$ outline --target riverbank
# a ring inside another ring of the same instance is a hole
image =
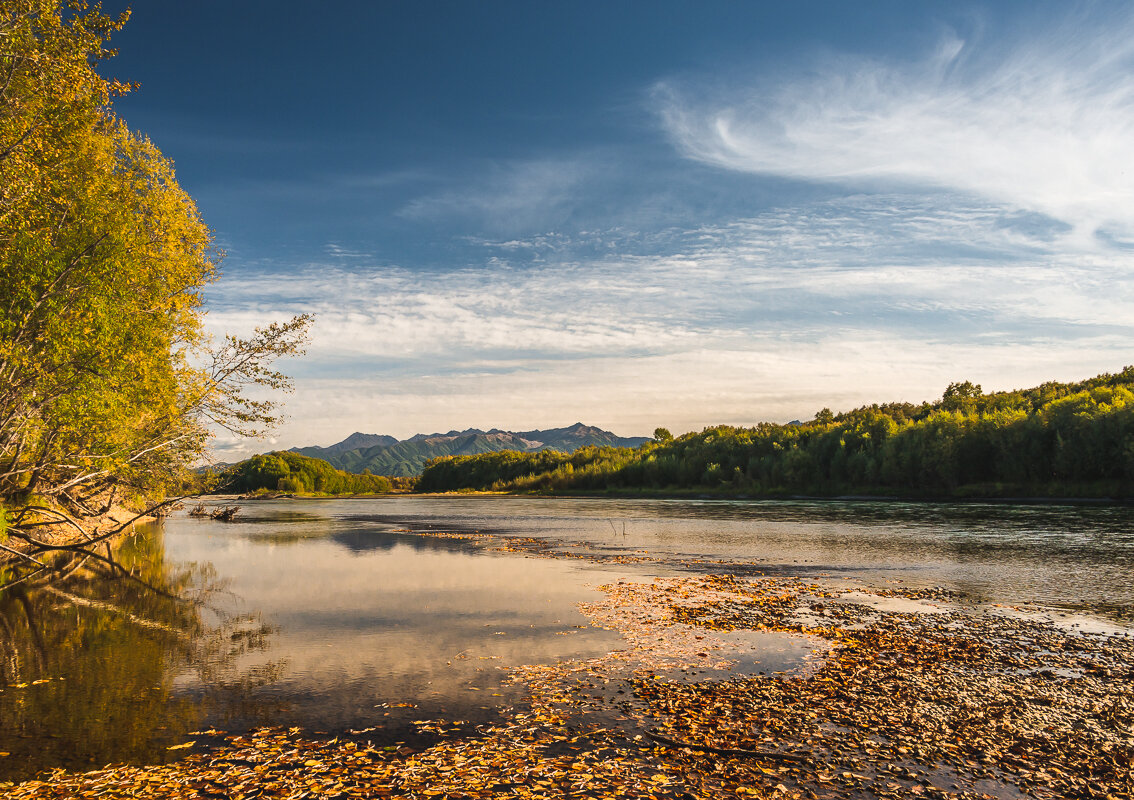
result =
[[[1134,505],[1134,496],[1114,496],[1002,495],[969,493],[949,495],[941,494],[815,494],[797,494],[779,493],[759,494],[729,490],[685,489],[634,489],[575,490],[519,492],[472,490],[460,490],[449,492],[406,493],[411,497],[437,497],[514,496],[519,497],[580,498],[657,499],[687,500],[849,502],[909,502],[948,504],[984,503],[1010,505],[1104,505],[1127,506]]]
[[[139,512],[120,504],[115,504],[103,512],[76,519],[45,506],[37,510],[31,511],[28,519],[33,525],[22,531],[6,530],[3,540],[4,548],[0,550],[0,566],[11,564],[22,564],[36,561],[34,555],[54,548],[80,547],[88,543],[105,541],[109,533],[112,537],[128,533],[133,525],[151,522],[157,518],[153,515]]]
[[[447,524],[430,517],[383,533],[426,548],[464,546],[504,552],[513,558],[586,559],[606,569],[601,595],[581,607],[587,626],[617,631],[619,644],[601,655],[511,668],[506,673],[523,698],[479,726],[442,712],[411,711],[418,737],[397,741],[384,736],[381,709],[372,723],[334,737],[316,735],[312,729],[265,729],[231,738],[208,728],[172,741],[167,752],[188,757],[169,765],[112,767],[87,773],[55,771],[42,779],[0,787],[8,798],[37,798],[94,795],[117,797],[516,797],[805,798],[929,797],[976,798],[1130,797],[1134,735],[1134,656],[1129,622],[1081,613],[1073,617],[978,602],[953,590],[817,575],[760,577],[761,563],[731,565],[715,559],[641,551],[631,523],[628,546],[612,549],[627,533],[612,530],[601,546],[578,548],[569,541],[486,531],[482,522],[462,526],[457,515]],[[257,525],[282,510],[265,507]],[[485,689],[475,693],[483,704],[493,702]],[[595,520],[609,528],[605,508]],[[471,661],[492,671],[493,661]]]
[[[758,494],[720,490],[638,489],[605,489],[592,491],[571,490],[553,491],[517,491],[459,490],[448,492],[428,492],[394,491],[383,493],[360,494],[270,493],[243,495],[212,495],[208,497],[230,501],[251,501],[288,499],[301,500],[331,500],[407,498],[452,498],[499,497],[577,499],[678,500],[766,501],[961,504],[1083,506],[1134,506],[1134,496],[1003,496],[970,494],[952,495],[892,495],[851,494],[819,495],[778,493],[774,494]]]

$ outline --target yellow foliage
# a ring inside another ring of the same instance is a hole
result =
[[[132,87],[100,77],[95,65],[112,54],[107,39],[127,21],[128,13],[112,18],[83,2],[63,4],[57,0],[0,0],[0,271],[0,474],[0,497],[42,488],[55,496],[69,488],[112,477],[145,488],[201,453],[210,419],[248,427],[270,419],[270,407],[242,399],[234,387],[242,382],[284,386],[287,380],[263,367],[264,358],[296,350],[306,319],[267,329],[250,342],[232,339],[211,352],[201,330],[201,289],[217,275],[211,234],[192,200],[176,181],[173,165],[146,137],[129,129],[113,112],[111,101]]]

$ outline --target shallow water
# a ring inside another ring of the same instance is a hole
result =
[[[672,568],[712,571],[720,564],[748,567],[750,573],[842,576],[879,585],[895,580],[914,587],[942,586],[983,602],[1043,605],[1066,609],[1110,607],[1119,612],[1134,609],[1134,507],[816,501],[812,502],[565,499],[509,497],[432,498],[392,498],[374,504],[327,501],[327,513],[417,530],[475,530],[588,544],[586,548],[569,548],[571,553],[589,552],[628,556],[644,554]]]
[[[600,596],[594,587],[624,576],[664,575],[687,569],[820,576],[878,585],[944,586],[981,601],[1084,610],[1095,620],[1099,606],[1113,617],[1134,605],[1130,573],[1134,552],[1134,509],[857,503],[788,503],[579,499],[394,497],[372,500],[247,501],[233,524],[175,516],[120,545],[114,557],[131,575],[92,562],[51,586],[0,593],[0,753],[0,776],[25,776],[47,767],[90,768],[112,762],[166,760],[184,753],[177,745],[210,740],[196,732],[211,726],[232,732],[262,724],[293,725],[391,742],[413,738],[412,721],[435,717],[481,723],[520,699],[519,690],[506,684],[504,667],[594,656],[620,646],[617,634],[590,626],[575,606]],[[770,674],[799,667],[811,645],[776,634],[737,668]],[[530,552],[503,552],[493,547],[515,545],[517,536],[573,558],[541,558]]]

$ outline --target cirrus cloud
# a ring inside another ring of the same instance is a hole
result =
[[[726,169],[856,186],[925,187],[973,194],[1008,206],[1040,212],[1071,225],[1082,243],[1101,235],[1113,242],[1127,240],[1134,229],[1134,17],[1125,12],[1120,18],[1081,20],[1014,43],[945,36],[936,48],[914,61],[831,55],[807,74],[766,75],[747,86],[711,89],[702,82],[661,82],[654,95],[667,131],[684,156]]]

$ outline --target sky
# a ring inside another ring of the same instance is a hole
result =
[[[357,430],[398,436],[471,427],[525,430],[587,422],[626,436],[800,419],[874,402],[935,400],[951,381],[972,380],[991,392],[1118,371],[1134,358],[1134,8],[1119,3],[1003,2],[768,3],[710,0],[412,2],[256,0],[143,0],[113,42],[120,54],[101,68],[106,75],[142,84],[115,109],[170,157],[225,254],[222,277],[206,290],[207,328],[217,336],[307,312],[316,314],[306,355],[280,365],[295,379],[285,423],[264,442],[219,435],[214,452],[225,460],[278,447],[330,444]]]

